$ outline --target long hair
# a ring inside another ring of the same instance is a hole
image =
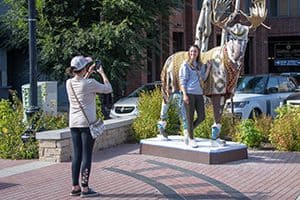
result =
[[[193,47],[197,49],[198,51],[198,55],[196,59],[196,61],[200,64],[201,64],[200,53],[200,49],[198,45],[194,44],[190,46],[188,52],[188,58],[187,62],[193,67],[195,67],[193,64],[192,60],[190,58],[189,52],[192,47],[193,49]]]

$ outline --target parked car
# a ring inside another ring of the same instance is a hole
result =
[[[138,99],[141,93],[144,92],[149,92],[153,90],[157,87],[161,87],[161,82],[157,81],[159,82],[148,83],[140,87],[135,90],[130,94],[126,97],[120,99],[115,103],[113,105],[110,111],[110,118],[115,118],[131,116],[137,116],[138,112],[137,103],[138,105]]]
[[[294,83],[286,76],[269,74],[263,75],[246,75],[239,78],[235,92],[235,93],[232,99],[233,106],[230,99],[227,100],[225,106],[226,111],[234,113],[237,117],[245,119],[252,118],[259,115],[263,113],[270,116],[275,117],[276,115],[275,109],[279,106],[283,104],[288,96],[295,93],[296,87]]]
[[[297,92],[298,93],[292,94],[286,98],[286,99],[285,103],[289,105],[296,106],[300,106],[300,72],[288,72],[284,73],[281,73],[281,75],[289,77],[296,85],[296,88]]]
[[[288,72],[284,73],[281,73],[280,75],[289,77],[291,81],[293,81],[296,85],[298,91],[300,91],[300,72]]]
[[[300,106],[300,92],[299,92],[292,94],[287,97],[285,102],[287,105],[296,106]]]

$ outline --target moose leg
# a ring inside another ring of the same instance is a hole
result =
[[[159,131],[160,137],[164,140],[168,140],[168,136],[165,130],[166,129],[167,121],[166,121],[168,117],[167,113],[169,109],[170,105],[170,103],[172,100],[172,94],[167,102],[166,104],[163,100],[161,106],[160,121],[157,122],[157,126]]]
[[[176,110],[177,113],[181,121],[183,128],[183,130],[186,130],[188,126],[187,123],[186,111],[184,106],[182,93],[176,92],[178,93],[174,93],[174,102]]]
[[[216,140],[218,138],[221,131],[221,119],[223,112],[225,101],[225,99],[223,95],[213,95],[211,98],[212,103],[213,107],[214,119],[215,121],[213,125],[212,126],[212,136],[211,136],[213,140]]]

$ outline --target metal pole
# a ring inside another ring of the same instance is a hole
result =
[[[37,107],[37,73],[36,54],[36,33],[35,35],[36,29],[36,21],[35,17],[36,13],[35,6],[35,0],[28,0],[28,6],[29,16],[28,20],[29,28],[29,66],[30,68],[29,72],[30,82],[30,90],[29,107]]]
[[[29,76],[30,82],[29,101],[29,105],[25,112],[26,114],[27,119],[30,123],[30,124],[26,131],[22,134],[21,138],[24,143],[28,142],[31,140],[35,140],[35,130],[34,132],[35,124],[35,120],[31,118],[39,111],[38,105],[37,92],[37,73],[36,52],[36,21],[35,17],[36,13],[35,6],[35,0],[28,0],[28,9],[29,15],[28,13],[29,37]]]

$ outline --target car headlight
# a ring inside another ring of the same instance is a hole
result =
[[[239,102],[234,102],[233,104],[235,109],[236,108],[242,108],[246,106],[248,103],[249,105],[249,101],[243,101]]]

